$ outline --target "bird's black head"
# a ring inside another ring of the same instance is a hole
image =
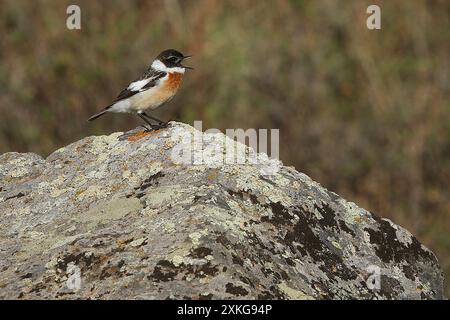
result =
[[[183,68],[192,69],[191,67],[185,66],[181,64],[183,60],[190,57],[191,56],[186,56],[179,52],[179,51],[172,49],[167,49],[169,50],[165,50],[159,54],[155,59],[160,61],[168,68],[180,67]]]

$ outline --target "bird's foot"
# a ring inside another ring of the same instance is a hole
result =
[[[152,124],[151,127],[150,127],[146,125],[141,125],[141,127],[143,127],[145,132],[149,132],[165,128],[167,128],[169,124],[164,122],[157,124]]]
[[[161,122],[156,125],[154,125],[154,128],[159,129],[167,128],[169,126],[169,122]]]
[[[144,132],[150,132],[156,130],[153,126],[151,127],[149,127],[145,125],[141,125],[142,128],[144,128]]]

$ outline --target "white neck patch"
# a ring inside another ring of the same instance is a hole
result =
[[[169,68],[164,65],[159,59],[155,60],[154,60],[151,66],[154,69],[158,71],[162,71],[170,73],[180,73],[184,74],[185,72],[185,68],[179,67],[173,67]]]

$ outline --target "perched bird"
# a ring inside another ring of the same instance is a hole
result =
[[[154,110],[170,100],[176,93],[181,83],[183,75],[186,69],[192,69],[194,68],[182,65],[182,61],[191,56],[185,56],[177,50],[169,49],[160,53],[140,78],[130,83],[127,88],[123,90],[113,102],[103,110],[89,118],[88,121],[94,120],[108,112],[131,113],[136,114],[144,120],[151,128],[147,130],[163,128],[167,127],[167,123],[145,113],[146,110]],[[155,125],[151,123],[150,119],[159,123]]]

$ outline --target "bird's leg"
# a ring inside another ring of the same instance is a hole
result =
[[[143,126],[147,131],[151,131],[155,129],[159,129],[157,127],[148,121],[142,113],[137,113],[138,116],[142,119],[149,125],[150,125],[150,129],[144,125]]]
[[[168,122],[165,122],[154,117],[149,115],[144,112],[142,112],[142,115],[148,118],[158,122],[158,127],[162,128],[166,128],[168,126]]]

